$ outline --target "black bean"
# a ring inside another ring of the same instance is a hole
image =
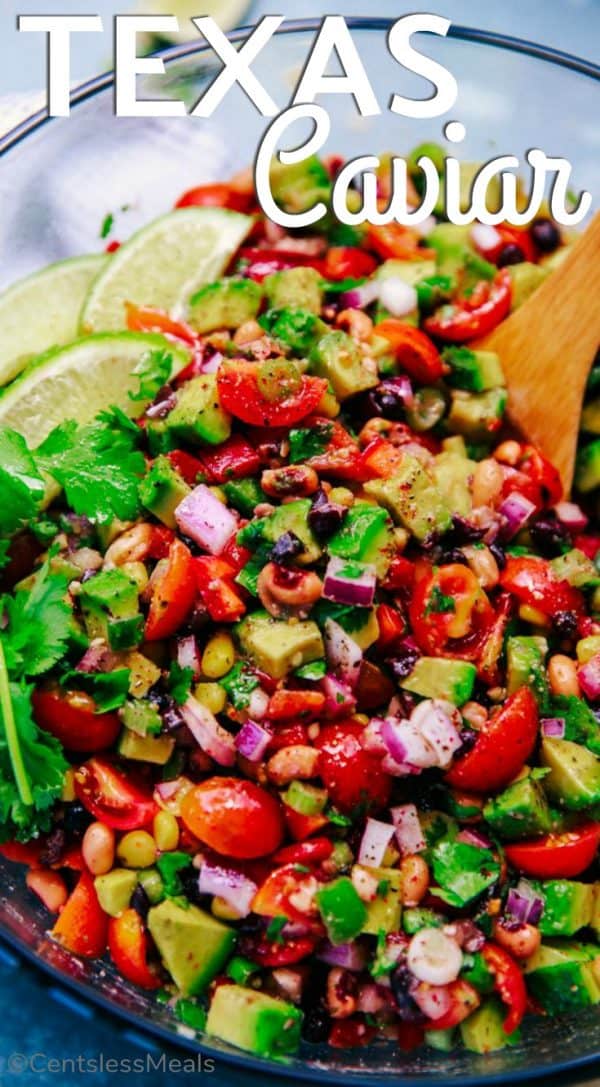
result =
[[[404,419],[405,413],[405,400],[400,388],[390,382],[382,382],[368,394],[367,401],[371,414],[395,421]]]
[[[410,995],[410,990],[416,980],[405,963],[401,962],[391,975],[391,988],[400,1018],[406,1022],[418,1023],[424,1021],[424,1016]]]
[[[133,908],[143,920],[145,920],[149,911],[151,903],[143,887],[139,883],[135,889],[131,898],[130,903],[131,908]]]
[[[323,1008],[319,1007],[311,1007],[305,1013],[302,1028],[302,1036],[305,1041],[314,1044],[327,1041],[331,1027],[331,1021],[329,1016]]]
[[[504,569],[506,565],[506,555],[504,549],[497,543],[493,542],[488,545],[490,551],[494,557],[500,570]]]
[[[539,219],[531,226],[531,236],[537,248],[545,253],[550,253],[557,249],[561,241],[561,235],[555,223],[548,219]]]
[[[405,647],[400,647],[396,652],[394,657],[387,662],[393,673],[397,679],[404,679],[412,672],[420,654],[418,650],[410,645]]]
[[[317,493],[312,502],[308,517],[309,526],[319,540],[325,540],[340,528],[348,512],[347,507],[329,500],[325,492],[321,489]]]
[[[64,850],[65,842],[65,833],[64,829],[60,827],[56,827],[50,834],[40,855],[40,862],[42,865],[51,866],[58,862]]]
[[[498,256],[496,265],[500,268],[521,263],[525,261],[525,256],[521,248],[517,245],[513,243],[509,243],[503,247]]]
[[[63,825],[66,832],[76,835],[83,835],[88,826],[93,820],[93,816],[78,802],[74,802],[66,805],[64,814]]]
[[[297,535],[291,531],[287,531],[278,538],[271,550],[270,557],[273,562],[282,565],[286,565],[292,562],[299,555],[304,551],[304,545]]]
[[[577,617],[574,612],[568,611],[558,611],[552,618],[553,627],[556,633],[562,638],[572,638],[576,635],[578,628],[578,622]]]
[[[534,545],[539,552],[546,557],[551,558],[562,553],[564,549],[564,545],[570,543],[570,535],[566,526],[562,524],[554,514],[545,511],[530,523],[530,532]]]

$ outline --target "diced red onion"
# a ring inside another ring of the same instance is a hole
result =
[[[198,887],[200,894],[214,895],[224,899],[241,917],[245,917],[251,912],[251,904],[258,889],[256,884],[246,876],[239,872],[205,861],[202,865],[198,879]]]
[[[367,961],[367,954],[363,946],[354,942],[337,945],[326,942],[318,952],[317,958],[333,966],[337,966],[355,972],[360,972],[365,968]]]
[[[108,672],[118,667],[119,660],[119,656],[115,653],[103,642],[92,643],[76,666],[76,670],[82,672],[91,673]]]
[[[235,745],[240,754],[252,762],[260,762],[264,755],[270,741],[272,737],[272,733],[266,728],[254,721],[249,719],[243,725],[240,731],[235,738]]]
[[[183,638],[178,639],[177,646],[177,663],[182,668],[191,668],[195,680],[201,673],[201,655],[194,635],[190,635]]]
[[[502,243],[502,236],[493,226],[485,224],[477,223],[472,226],[470,233],[470,239],[480,253],[484,255],[491,253],[499,247]]]
[[[190,732],[202,750],[222,766],[234,766],[236,758],[236,749],[233,736],[222,727],[209,709],[196,700],[193,696],[189,696],[187,700],[180,708],[182,716]]]
[[[580,506],[572,502],[564,501],[556,504],[554,508],[556,515],[561,523],[574,532],[580,532],[584,531],[588,524],[589,520],[587,516],[580,507]]]
[[[172,798],[178,792],[182,785],[183,779],[179,777],[169,781],[156,783],[155,789],[162,800],[166,801]]]
[[[248,705],[248,712],[251,718],[257,720],[262,720],[266,715],[269,702],[269,695],[261,687],[257,687],[250,693]]]
[[[389,753],[383,757],[381,765],[382,770],[392,776],[401,777],[405,777],[414,774],[421,774],[421,768],[409,764],[397,762]]]
[[[375,280],[369,280],[364,283],[345,292],[341,293],[339,297],[340,303],[343,308],[360,309],[364,309],[379,298],[380,282]]]
[[[543,898],[528,881],[521,879],[515,888],[510,889],[507,897],[506,912],[511,918],[520,923],[537,925],[543,913],[544,905]]]
[[[322,596],[337,603],[356,606],[369,607],[373,604],[376,586],[376,575],[374,565],[357,563],[334,556],[329,561],[325,573]],[[344,572],[349,569],[353,572],[358,571],[358,576],[349,576]]]
[[[175,517],[179,529],[212,555],[220,555],[238,526],[237,516],[215,496],[207,486],[200,484],[175,508]]]
[[[327,699],[323,708],[323,716],[330,718],[343,717],[352,714],[356,707],[356,699],[349,686],[331,674],[328,674],[319,681],[319,688]]]
[[[342,681],[348,684],[352,690],[358,682],[363,655],[361,649],[339,624],[331,619],[327,619],[324,630],[326,654],[328,662]]]
[[[411,989],[410,995],[421,1011],[427,1018],[434,1022],[442,1017],[450,1010],[452,999],[448,987],[443,985],[432,985],[422,982]]]
[[[410,855],[423,851],[427,846],[422,831],[416,806],[411,803],[391,808],[391,814],[395,830],[396,839],[403,856]]]
[[[414,394],[410,378],[405,374],[401,374],[390,378],[386,378],[386,385],[393,384],[394,391],[402,400],[406,407],[410,407],[414,400]]]
[[[216,373],[224,359],[222,352],[214,351],[201,365],[201,373]]]
[[[419,730],[410,721],[399,721],[395,719],[385,718],[381,727],[382,738],[392,758],[401,765],[406,764],[412,767],[423,769],[437,765],[437,753],[424,738]]]
[[[390,277],[380,281],[379,300],[383,307],[395,318],[400,318],[415,312],[418,308],[418,298],[415,288],[399,277]]]
[[[418,729],[425,741],[433,748],[437,756],[437,764],[442,768],[448,767],[452,760],[453,754],[463,745],[459,730],[461,725],[460,713],[451,703],[441,700],[426,700],[418,705],[411,715],[411,724]]]
[[[387,748],[381,736],[381,726],[383,722],[381,718],[371,718],[369,722],[364,728],[360,735],[360,741],[365,750],[371,753],[383,755],[387,752]]]
[[[544,737],[559,739],[564,739],[566,728],[566,722],[564,718],[541,718],[541,732]]]
[[[592,701],[596,701],[600,699],[600,654],[597,654],[578,669],[578,677],[580,686],[585,696]]]
[[[358,854],[358,863],[367,866],[376,868],[381,866],[385,853],[394,834],[394,826],[368,816]]]
[[[505,498],[499,508],[499,512],[506,519],[505,534],[509,539],[513,537],[525,526],[532,515],[536,510],[536,505],[523,495],[518,492],[514,492]]]
[[[480,848],[489,849],[492,843],[488,837],[472,829],[464,828],[457,835],[457,840],[465,844],[471,845]]]

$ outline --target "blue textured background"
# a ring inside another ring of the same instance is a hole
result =
[[[126,1030],[121,1022],[84,1005],[77,1005],[65,991],[57,990],[29,964],[21,963],[0,942],[0,1085],[60,1087],[64,1084],[85,1082],[88,1076],[62,1072],[9,1070],[11,1054],[37,1054],[36,1063],[42,1069],[48,1059],[71,1059],[78,1053],[91,1060],[100,1057],[132,1060],[148,1054],[158,1063],[164,1053],[164,1070],[135,1076],[136,1082],[164,1087],[191,1082],[191,1073],[176,1072],[168,1062],[190,1057],[182,1051],[157,1045],[153,1040]],[[440,12],[454,21],[529,38],[597,61],[600,38],[600,0],[505,0],[501,3],[484,0],[425,0],[420,4],[379,0],[376,6],[363,0],[327,5],[321,0],[303,0],[302,5],[259,0],[251,6],[246,22],[271,11],[291,15],[318,16],[335,7],[336,13],[393,16],[418,9]],[[105,18],[127,10],[130,4],[99,0],[0,0],[0,94],[38,90],[43,79],[44,47],[38,35],[17,36],[14,28],[16,13],[70,12],[102,14]],[[110,40],[108,32],[77,42],[72,77],[82,79],[106,67]],[[204,1074],[204,1082],[226,1087],[249,1087],[255,1077],[219,1064],[212,1075]],[[126,1081],[125,1073],[103,1072],[89,1077],[99,1087]],[[600,1084],[600,1067],[575,1081],[581,1085]],[[545,1087],[566,1087],[570,1081],[564,1076],[544,1079]],[[278,1076],[269,1078],[274,1087],[283,1087],[290,1082]]]

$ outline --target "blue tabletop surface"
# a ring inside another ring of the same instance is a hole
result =
[[[128,1062],[142,1060],[145,1071],[135,1073],[135,1082],[159,1087],[189,1082],[198,1072],[189,1065],[190,1054],[128,1030],[122,1022],[76,1000],[64,990],[57,989],[29,963],[22,962],[0,942],[0,1085],[55,1087],[85,1081],[88,1075],[97,1087],[105,1087],[126,1080]],[[342,14],[361,14],[375,10],[378,16],[392,16],[419,9],[439,12],[458,22],[530,38],[596,60],[600,34],[600,0],[503,0],[502,4],[485,0],[429,0],[419,5],[392,0],[378,0],[376,7],[361,0],[327,5],[321,0],[302,0],[301,14],[315,17],[333,9]],[[15,17],[17,13],[94,12],[107,17],[132,8],[132,2],[115,3],[110,0],[56,0],[50,3],[39,0],[0,0],[3,53],[0,75],[0,94],[38,90],[43,59],[43,46],[37,35],[16,47]],[[78,49],[73,72],[74,78],[85,78],[105,66],[107,46],[91,37],[85,48]],[[213,1072],[203,1071],[208,1084],[212,1077],[220,1087],[249,1087],[256,1077],[220,1063]],[[299,15],[298,3],[257,0],[250,8],[246,22],[268,12]],[[575,1081],[581,1085],[600,1085],[600,1065]],[[566,1087],[570,1081],[564,1076],[543,1078],[545,1087]],[[291,1082],[278,1075],[268,1080],[275,1087],[284,1087]],[[109,1059],[120,1063],[105,1068]],[[169,10],[169,1],[165,0],[163,10]]]

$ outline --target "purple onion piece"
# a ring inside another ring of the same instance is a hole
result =
[[[500,514],[505,518],[505,528],[503,534],[505,538],[512,539],[527,523],[531,516],[535,513],[536,507],[534,503],[518,492],[512,492],[502,503],[499,509]]]
[[[354,942],[344,944],[336,945],[326,942],[321,948],[317,955],[318,959],[331,965],[341,967],[350,971],[357,972],[361,971],[365,968],[367,960],[367,955],[363,946]]]
[[[323,589],[323,597],[337,603],[355,606],[370,607],[373,603],[376,586],[376,575],[374,566],[343,559],[333,556],[329,561],[325,574]]]
[[[205,894],[217,896],[228,902],[236,911],[240,917],[245,917],[250,913],[252,901],[258,889],[256,884],[242,873],[205,861],[201,867],[198,879],[198,887],[200,894]]]
[[[541,718],[541,727],[542,735],[549,738],[564,739],[566,728],[566,722],[564,718]]]
[[[235,745],[240,754],[252,762],[260,762],[265,753],[272,736],[271,731],[254,721],[249,719],[244,724],[235,739]]]

